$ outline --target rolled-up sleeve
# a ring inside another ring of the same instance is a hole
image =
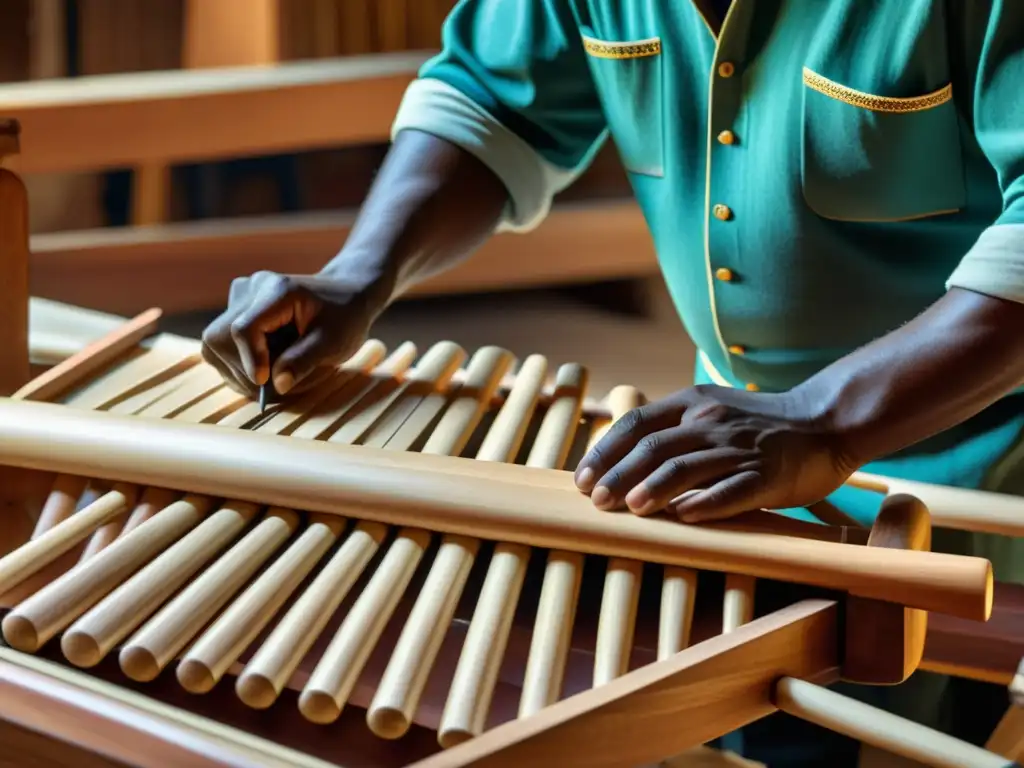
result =
[[[1019,0],[996,0],[990,3],[979,3],[988,17],[974,79],[973,118],[975,134],[982,151],[996,172],[1003,200],[1003,211],[995,222],[984,231],[950,277],[947,287],[957,287],[1024,304],[1024,3]]]
[[[499,230],[526,231],[540,223],[549,212],[553,196],[571,184],[585,170],[607,137],[607,128],[575,21],[567,0],[460,0],[443,25],[441,53],[426,63],[406,93],[392,128],[392,136],[409,129],[430,133],[458,145],[481,160],[501,179],[509,194],[509,203]]]

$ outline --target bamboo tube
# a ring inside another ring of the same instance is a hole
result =
[[[97,529],[133,505],[138,490],[128,485],[118,485],[79,512],[65,519],[39,536],[0,559],[0,594],[6,592],[61,556],[88,537]]]
[[[236,681],[236,693],[241,701],[254,709],[266,709],[280,696],[289,678],[360,576],[387,536],[387,528],[381,524],[362,522],[355,527],[316,578],[281,620],[249,661]]]
[[[495,547],[452,679],[438,729],[438,743],[446,748],[472,737],[484,727],[527,566],[530,549],[519,545],[500,542]],[[495,419],[477,455],[480,461],[512,461],[518,452],[534,412],[547,370],[547,360],[539,355],[533,355],[525,360],[508,399]],[[555,454],[555,450],[542,445],[541,450],[546,454]],[[546,432],[548,440],[557,439],[549,428]]]
[[[445,536],[441,541],[437,554],[402,631],[367,712],[367,725],[377,736],[390,739],[399,738],[408,731],[473,564],[480,542],[467,537]],[[477,351],[467,367],[465,378],[453,395],[451,403],[423,447],[424,452],[439,455],[458,455],[465,447],[479,423],[502,378],[514,362],[512,354],[498,347],[486,347]],[[495,429],[518,434],[518,425],[506,418],[497,420],[489,432]],[[512,460],[519,444],[507,441],[498,449],[504,451],[504,460]],[[502,456],[481,454],[477,457],[501,460]]]
[[[685,525],[663,519],[641,519],[628,514],[601,514],[574,487],[570,474],[446,457],[432,457],[428,467],[419,455],[298,440],[160,420],[150,420],[84,411],[51,404],[0,400],[0,464],[172,488],[184,491],[337,514],[354,513],[364,519],[528,545],[565,549],[809,584],[973,620],[987,620],[991,612],[993,585],[991,564],[985,559],[928,552],[900,551],[777,537],[765,548],[763,535]]]
[[[617,557],[612,557],[608,563],[599,617],[594,657],[593,684],[596,688],[628,672],[641,587],[643,563],[639,560]],[[642,404],[643,398],[638,389],[628,386],[619,386],[607,396],[611,420],[592,436],[589,447],[593,448],[614,424],[627,413]]]
[[[754,611],[754,596],[756,585],[755,580],[747,576],[728,573],[726,579],[723,609],[723,622],[722,633],[729,633],[748,623],[753,619]]]
[[[698,575],[695,570],[675,567],[665,568],[662,587],[660,610],[657,655],[659,661],[664,660],[688,647],[694,614]]]
[[[59,475],[54,481],[53,486],[45,502],[41,511],[31,538],[36,539],[52,528],[65,520],[73,514],[80,498],[86,489],[87,479],[68,475]]]
[[[554,550],[548,556],[524,677],[518,716],[526,717],[557,701],[561,693],[571,640],[584,562],[583,556],[578,552]],[[542,434],[546,426],[556,434],[566,435],[558,453],[544,456],[539,433],[531,456],[538,466],[561,468],[564,464],[579,418],[588,381],[587,371],[578,365],[564,365],[558,371],[553,399],[541,429]],[[553,448],[556,443],[552,441],[548,444]]]
[[[190,497],[169,505],[155,514],[149,525],[141,526],[122,536],[95,557],[62,575],[14,608],[3,620],[3,634],[8,643],[22,651],[33,652],[89,609],[132,574],[198,523],[213,505],[210,499]]]
[[[205,693],[212,689],[260,632],[275,616],[284,603],[319,562],[342,533],[346,520],[336,516],[320,516],[315,518],[283,555],[261,574],[245,592],[227,608],[190,648],[177,667],[176,675],[183,687],[193,693]]]
[[[139,682],[150,682],[177,656],[204,626],[220,612],[257,570],[279,550],[299,526],[299,516],[292,510],[272,509],[221,557],[195,578],[178,594],[140,627],[123,645],[119,654],[120,667],[128,677]]]
[[[94,667],[124,638],[149,617],[166,599],[172,595],[245,528],[257,512],[257,506],[243,502],[229,502],[194,528],[190,532],[106,596],[73,624],[61,637],[61,648],[69,662],[80,667]]]

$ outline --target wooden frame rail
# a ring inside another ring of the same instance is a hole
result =
[[[23,136],[16,169],[25,174],[113,169],[159,162],[177,163],[385,141],[405,89],[429,54],[425,52],[351,57],[339,60],[283,64],[271,67],[247,67],[97,76],[0,86],[0,114],[20,120]]]
[[[222,306],[233,278],[259,270],[299,273],[320,269],[345,240],[355,217],[353,212],[284,215],[247,220],[188,223],[40,235],[32,238],[32,295],[131,316],[150,306],[159,306],[169,313]],[[490,239],[472,259],[414,289],[410,295],[429,295],[522,288],[559,283],[627,278],[657,273],[653,248],[642,214],[631,200],[559,205],[539,229],[526,235],[503,234]]]
[[[22,126],[21,154],[5,163],[22,174],[156,167],[189,162],[387,142],[393,119],[405,89],[429,54],[414,52],[265,66],[101,76],[0,86],[0,115],[18,119]],[[232,278],[261,269],[288,272],[310,271],[323,265],[344,242],[354,217],[352,210],[43,234],[33,237],[32,295],[110,312],[133,314],[155,304],[172,313],[222,307]],[[501,235],[487,242],[472,260],[418,288],[417,294],[445,294],[649,276],[658,271],[654,249],[642,215],[631,199],[556,206],[548,221],[527,235]]]

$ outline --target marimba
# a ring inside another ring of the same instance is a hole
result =
[[[806,523],[763,512],[704,526],[598,512],[573,488],[569,469],[604,428],[643,399],[633,387],[618,387],[601,400],[587,399],[587,370],[575,364],[551,368],[538,354],[518,362],[503,348],[468,351],[449,341],[421,350],[369,341],[319,388],[260,414],[256,404],[230,390],[200,357],[197,342],[157,333],[158,311],[145,314],[0,400],[0,601],[4,647],[0,649],[0,718],[81,751],[64,763],[102,758],[129,765],[420,766],[494,765],[633,766],[657,762],[779,709],[936,765],[1004,766],[1003,758],[848,700],[822,686],[840,678],[870,684],[899,684],[922,663],[928,612],[979,624],[991,615],[994,588],[988,561],[929,552],[932,516],[915,495],[889,495],[874,529]],[[805,592],[776,606],[771,593],[774,583],[800,584]],[[0,230],[0,260],[25,249]],[[37,740],[24,748],[24,762],[46,753]]]

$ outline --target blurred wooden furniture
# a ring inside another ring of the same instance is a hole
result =
[[[429,53],[403,50],[427,42],[450,2],[420,3],[413,14],[406,0],[371,5],[367,0],[309,0],[283,4],[273,0],[227,0],[215,3],[192,0],[158,0],[152,10],[170,23],[181,20],[181,70],[100,75],[0,85],[0,113],[18,118],[25,128],[21,156],[12,164],[32,183],[57,175],[134,169],[131,226],[41,233],[33,237],[33,295],[125,315],[157,303],[169,312],[216,309],[223,305],[231,278],[260,269],[306,271],[319,268],[342,246],[354,214],[353,209],[168,223],[170,166],[347,147],[373,147],[388,143],[391,123],[404,90]],[[648,276],[658,273],[655,255],[643,218],[627,192],[557,204],[549,220],[530,235],[496,237],[472,261],[420,288],[420,294],[484,291]],[[111,72],[121,65],[113,54],[103,54],[113,29],[124,29],[142,6],[130,0],[80,0],[90,35],[83,53],[91,71]],[[321,56],[340,47],[394,52],[286,63],[296,55]],[[43,29],[52,39],[61,22],[54,6],[38,5],[37,12],[48,11]],[[171,39],[164,35],[156,52],[146,53],[150,62],[169,60]],[[38,65],[39,72],[59,72],[58,62]],[[249,13],[239,24],[240,1]],[[68,126],[74,126],[74,141],[68,141]]]

